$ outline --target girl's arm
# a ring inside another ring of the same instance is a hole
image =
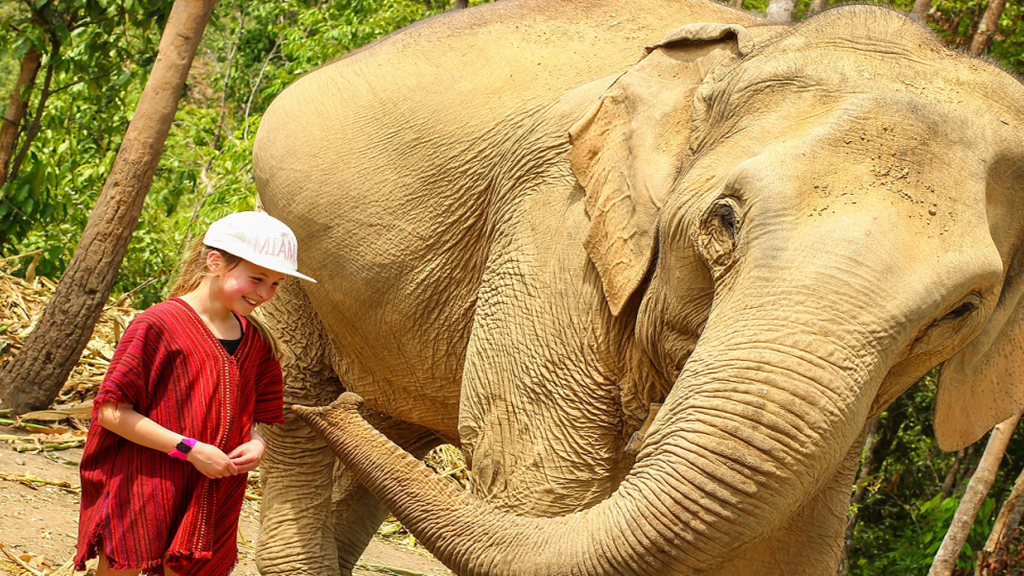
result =
[[[171,452],[184,437],[167,429],[135,411],[132,405],[104,402],[97,410],[97,420],[100,425],[134,443],[166,453]],[[232,460],[215,446],[198,441],[188,454],[186,459],[204,475],[211,478],[219,478],[237,474],[238,470]]]

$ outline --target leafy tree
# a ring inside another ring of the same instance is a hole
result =
[[[251,178],[251,145],[263,111],[282,89],[304,73],[403,26],[447,9],[441,0],[425,3],[409,0],[289,0],[264,4],[230,0],[219,3],[202,45],[137,229],[114,289],[117,294],[129,293],[141,307],[160,301],[166,280],[173,275],[183,244],[209,222],[231,211],[254,208],[255,188]],[[43,250],[35,272],[52,278],[61,275],[73,248],[67,240],[77,238],[107,174],[153,60],[169,0],[62,0],[55,13],[65,20],[67,11],[80,6],[70,43],[61,47],[50,90],[38,122],[39,129],[27,148],[25,133],[18,144],[27,150],[16,178],[0,191],[0,257]],[[15,14],[0,26],[0,69],[16,72],[17,60],[31,42],[49,48],[47,31],[22,4],[2,6]],[[29,110],[38,108],[40,92],[36,89]],[[103,11],[93,19],[82,20],[79,14]],[[23,273],[31,260],[19,261]]]
[[[54,400],[88,342],[109,295],[138,219],[178,105],[179,99],[201,38],[216,0],[175,0],[160,42],[160,50],[111,169],[66,271],[36,326],[24,342],[16,363],[9,363],[0,373],[0,402],[16,414],[46,408]],[[45,102],[46,84],[40,101]]]
[[[155,57],[156,44],[170,4],[170,0],[49,0],[5,7],[8,13],[0,32],[0,62],[18,62],[31,46],[43,54],[42,66],[32,90],[29,115],[21,127],[16,153],[0,193],[0,249],[5,253],[43,248],[44,256],[37,271],[54,277],[62,269],[61,258],[67,256],[67,240],[78,236],[67,232],[81,229],[112,162],[139,93]]]

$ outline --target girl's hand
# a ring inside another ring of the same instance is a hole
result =
[[[265,445],[262,439],[257,436],[250,441],[240,445],[228,454],[238,473],[246,473],[256,468],[265,452]]]
[[[209,444],[197,442],[195,446],[190,450],[187,456],[187,460],[201,473],[209,478],[221,478],[237,474],[238,470],[232,460],[217,447]]]

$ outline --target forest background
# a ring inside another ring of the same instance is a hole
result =
[[[250,148],[263,111],[280,91],[299,76],[354,49],[413,22],[452,9],[448,0],[220,0],[206,29],[137,228],[114,287],[114,296],[129,294],[135,307],[144,308],[163,299],[184,247],[212,221],[228,213],[255,207]],[[38,67],[8,167],[0,172],[0,261],[19,276],[59,278],[71,256],[114,159],[153,63],[172,0],[0,0],[0,97],[7,102],[25,61],[37,56]],[[931,373],[881,415],[866,447],[854,503],[848,567],[850,575],[926,574],[984,449],[984,441],[952,455],[939,451],[932,439],[932,410],[936,378]],[[958,573],[973,573],[974,552],[982,547],[991,530],[998,504],[1004,502],[1024,464],[1024,435],[1014,435],[992,489],[979,512],[958,563]],[[967,49],[988,5],[984,0],[935,0],[927,10],[927,23],[950,47]],[[1012,0],[1006,2],[987,55],[1019,77],[1024,71],[1024,3]],[[1013,538],[1006,573],[1024,573],[1020,536]],[[791,16],[797,21],[816,9],[809,0],[797,0]],[[765,15],[769,0],[741,0],[744,9]],[[913,8],[912,0],[895,0],[886,4],[906,13]]]

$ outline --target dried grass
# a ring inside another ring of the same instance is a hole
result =
[[[130,301],[122,297],[109,303],[104,309],[91,338],[79,361],[55,400],[53,410],[65,410],[80,406],[95,396],[118,341],[128,323],[141,311],[131,308]],[[8,269],[0,269],[0,370],[12,360],[39,320],[55,288],[51,281],[42,277],[36,277],[29,281],[11,276]],[[24,419],[40,419],[28,417]]]
[[[73,565],[73,559],[70,559],[61,566],[57,566],[45,557],[27,553],[18,555],[14,551],[7,548],[4,544],[0,542],[0,568],[4,568],[9,573],[19,576],[23,575],[40,576],[53,576],[70,575],[74,574]]]

